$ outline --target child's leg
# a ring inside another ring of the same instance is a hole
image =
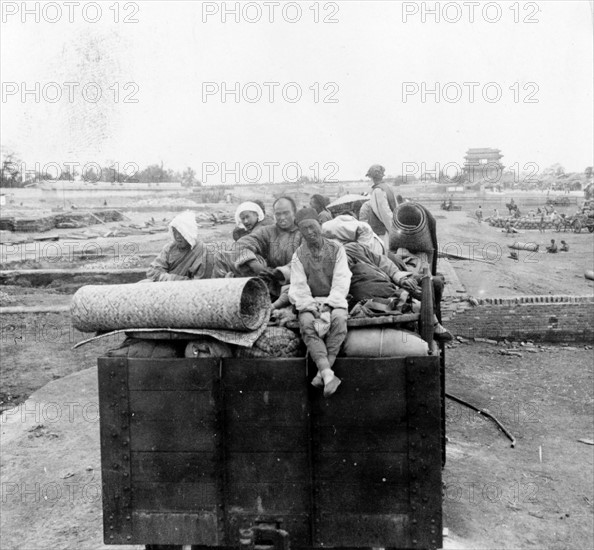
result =
[[[326,346],[324,342],[317,334],[313,325],[315,317],[311,312],[303,312],[299,314],[299,319],[301,335],[307,347],[309,353],[316,364],[318,371],[318,376],[315,378],[322,377],[321,372],[331,369],[328,359],[328,354]]]
[[[328,397],[335,393],[336,390],[341,383],[340,379],[336,377],[331,367],[333,366],[341,346],[347,334],[347,319],[348,313],[346,309],[338,308],[331,311],[331,323],[329,331],[326,337],[326,345],[328,352],[328,356],[329,368],[321,370],[318,376],[322,378],[324,386],[324,397]]]
[[[327,336],[326,337],[326,345],[328,353],[328,359],[331,367],[332,367],[343,343],[347,334],[347,321],[348,313],[346,309],[340,308],[334,308],[331,313],[331,325]]]

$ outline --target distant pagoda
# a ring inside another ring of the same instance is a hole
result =
[[[499,160],[503,157],[499,149],[489,148],[472,148],[467,151],[463,168],[463,173],[465,180],[473,183],[481,181],[485,179],[493,183],[498,182],[502,175],[504,166]]]

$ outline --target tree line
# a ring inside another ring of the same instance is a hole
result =
[[[134,183],[138,182],[145,183],[175,182],[187,187],[202,186],[202,183],[196,178],[196,172],[193,168],[189,167],[182,171],[175,171],[164,166],[163,162],[148,165],[142,169],[133,163],[129,163],[121,167],[115,163],[108,163],[104,166],[93,163],[77,169],[67,165],[60,167],[55,163],[51,163],[51,169],[37,168],[20,160],[13,152],[3,153],[2,157],[0,175],[0,187],[17,188],[27,187],[43,181],[80,181],[91,182]]]

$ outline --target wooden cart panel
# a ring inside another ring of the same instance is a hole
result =
[[[213,546],[238,546],[241,530],[262,523],[289,531],[293,547],[349,547],[436,548],[442,546],[441,483],[441,440],[442,410],[439,363],[437,356],[400,359],[338,359],[334,369],[344,382],[332,399],[325,399],[308,382],[314,374],[305,359],[162,359],[99,358],[99,378],[105,542],[109,544],[189,544]]]

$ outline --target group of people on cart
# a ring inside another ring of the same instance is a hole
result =
[[[347,320],[350,309],[362,300],[394,298],[414,312],[419,310],[421,267],[428,260],[427,256],[411,253],[405,249],[390,250],[389,237],[394,212],[402,200],[383,179],[385,171],[381,165],[372,165],[367,174],[372,183],[370,197],[357,217],[353,212],[333,217],[326,207],[328,202],[320,195],[312,195],[309,206],[299,209],[291,196],[277,197],[272,206],[272,217],[266,215],[264,204],[257,200],[242,203],[236,210],[236,227],[233,232],[234,243],[231,247],[208,244],[201,241],[194,213],[185,211],[170,222],[172,241],[166,245],[148,268],[147,279],[153,281],[174,281],[209,278],[257,276],[266,283],[270,292],[273,314],[282,308],[293,307],[297,312],[301,335],[318,370],[311,383],[323,390],[325,396],[332,396],[341,382],[331,369],[347,334]],[[438,311],[445,279],[435,273],[436,256],[432,255],[431,268],[436,310]],[[434,316],[434,336],[437,341],[451,340],[452,336]],[[435,219],[424,209],[432,221],[431,226],[435,234]]]

